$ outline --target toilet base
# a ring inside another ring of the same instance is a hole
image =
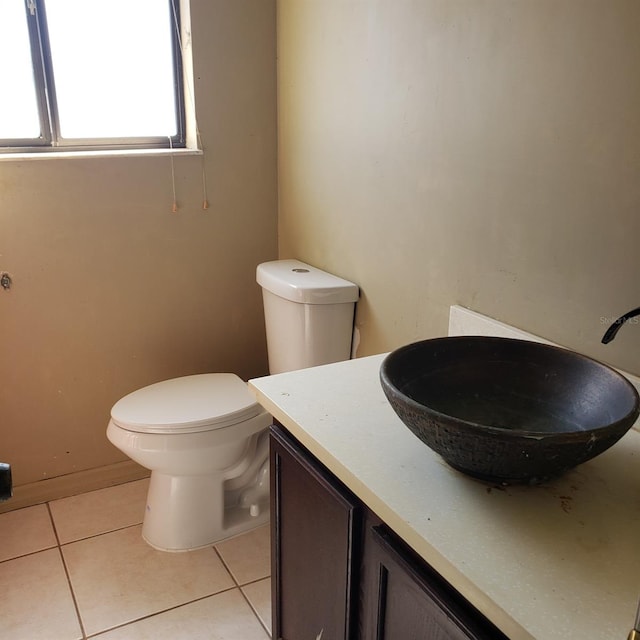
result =
[[[151,475],[142,530],[142,538],[150,545],[158,550],[175,552],[193,550],[209,546],[219,541],[253,529],[269,521],[269,503],[268,494],[261,497],[259,502],[248,508],[235,505],[225,507],[224,480],[220,475],[190,476],[172,476],[153,471]]]

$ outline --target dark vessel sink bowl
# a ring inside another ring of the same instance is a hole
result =
[[[605,451],[624,435],[638,417],[640,402],[636,389],[624,376],[604,364],[569,350],[533,342],[503,338],[470,336],[439,338],[413,343],[393,351],[383,361],[380,372],[381,384],[391,405],[408,428],[455,469],[493,483],[539,483],[557,476]]]

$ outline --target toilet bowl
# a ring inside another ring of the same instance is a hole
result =
[[[234,374],[216,373],[181,377],[154,384],[129,394],[114,405],[107,429],[107,439],[133,460],[152,471],[142,531],[143,538],[154,548],[171,551],[196,549],[256,527],[268,521],[268,442],[266,430],[271,423],[271,417],[254,400],[243,381]]]
[[[178,551],[200,548],[259,526],[269,520],[268,428],[273,420],[255,401],[242,379],[231,373],[215,373],[181,377],[151,385],[125,396],[113,406],[107,430],[108,439],[126,455],[152,472],[142,530],[143,538],[156,549]],[[360,292],[355,284],[296,260],[281,260],[257,265],[256,279],[263,292],[269,369],[272,374],[349,359],[355,306]]]

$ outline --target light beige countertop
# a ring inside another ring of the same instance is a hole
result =
[[[455,471],[413,435],[397,417],[384,396],[378,377],[382,355],[251,380],[249,384],[260,403],[330,470],[469,601],[513,640],[566,640],[576,638],[595,640],[625,640],[634,620],[640,589],[640,433],[632,429],[611,449],[555,481],[539,486],[491,486]]]

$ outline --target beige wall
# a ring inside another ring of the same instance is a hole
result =
[[[46,479],[116,464],[126,458],[105,439],[110,406],[126,392],[168,377],[208,371],[234,371],[244,378],[267,373],[260,291],[254,280],[257,263],[277,257],[275,30],[275,0],[192,0],[192,13],[196,103],[206,154],[204,158],[210,208],[202,211],[201,157],[175,158],[178,214],[172,214],[171,166],[168,158],[118,158],[0,162],[0,267],[13,275],[12,291],[0,293],[0,460],[12,463],[15,485],[24,485]]]
[[[609,321],[640,303],[640,4],[635,0],[316,0],[278,0],[279,219],[280,256],[297,257],[359,283],[363,293],[356,319],[362,335],[360,355],[382,352],[413,340],[446,334],[449,305],[458,303],[640,374],[640,326],[626,326],[607,348],[598,343]]]

